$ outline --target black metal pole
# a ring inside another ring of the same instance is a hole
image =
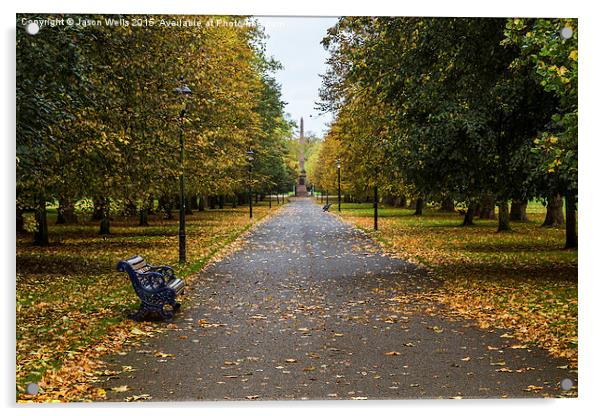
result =
[[[375,184],[374,189],[374,230],[378,230],[378,188]]]
[[[182,110],[180,123],[180,168],[181,170],[179,179],[180,189],[180,201],[179,224],[179,263],[186,263],[186,243],[185,220],[185,196],[184,159],[184,137],[183,133],[184,129],[184,110]]]
[[[249,183],[248,187],[249,201],[249,218],[253,218],[253,197],[251,181],[252,173],[252,168],[250,164],[249,167]]]
[[[339,165],[337,169],[338,171],[338,210],[340,213],[341,209],[341,174],[340,167]]]
[[[326,195],[326,204],[330,203],[329,202],[329,194],[327,190]]]

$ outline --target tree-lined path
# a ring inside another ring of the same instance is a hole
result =
[[[424,272],[407,262],[385,256],[368,236],[327,213],[309,199],[296,199],[245,237],[242,249],[206,268],[189,292],[188,301],[165,333],[133,348],[127,354],[106,357],[107,366],[115,371],[130,367],[135,371],[124,371],[102,383],[109,400],[121,400],[138,395],[151,400],[300,399],[502,397],[535,397],[561,394],[557,383],[571,376],[564,360],[550,358],[543,350],[526,348],[500,330],[482,330],[470,321],[445,319],[438,316],[437,309],[421,304],[420,295],[438,284]]]

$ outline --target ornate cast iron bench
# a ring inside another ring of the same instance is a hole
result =
[[[159,314],[162,318],[169,319],[173,317],[173,313],[180,308],[180,303],[176,302],[176,296],[182,293],[184,288],[184,281],[176,277],[171,267],[167,266],[153,266],[147,263],[141,256],[137,255],[128,259],[120,261],[117,265],[117,270],[121,272],[127,272],[130,278],[133,287],[141,302],[139,310],[130,316],[132,319],[139,320],[145,319],[149,313]],[[167,305],[171,307],[171,311],[165,308]]]

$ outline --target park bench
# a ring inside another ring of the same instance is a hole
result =
[[[161,318],[169,319],[173,317],[173,313],[180,308],[180,303],[176,302],[176,296],[182,293],[184,288],[184,281],[176,277],[171,267],[167,266],[155,266],[148,264],[141,256],[137,255],[128,259],[120,261],[117,265],[117,270],[121,272],[126,272],[129,276],[133,287],[141,302],[139,310],[130,316],[132,319],[139,320],[145,319],[148,314],[158,314]],[[172,307],[167,311],[166,306]]]
[[[327,203],[329,204],[324,205],[322,209],[323,209],[323,212],[325,212],[329,211],[330,207],[331,207],[332,203]]]

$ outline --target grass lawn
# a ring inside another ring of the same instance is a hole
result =
[[[577,368],[577,250],[564,250],[564,228],[549,228],[540,226],[545,216],[545,207],[533,201],[528,208],[528,222],[511,222],[512,232],[497,233],[497,220],[475,220],[475,226],[461,227],[462,217],[456,213],[444,213],[427,207],[423,216],[413,216],[413,210],[385,207],[379,209],[379,231],[373,231],[373,204],[343,204],[340,215],[333,204],[332,212],[368,232],[390,252],[395,255],[426,266],[444,282],[441,288],[424,296],[446,304],[450,315],[475,318],[483,328],[494,326],[510,329],[515,336],[527,344],[531,343],[549,350],[553,355],[566,357]]]
[[[253,223],[248,219],[248,207],[244,206],[235,209],[209,210],[187,215],[187,255],[189,264],[178,266],[178,221],[176,212],[173,220],[164,220],[150,216],[150,226],[139,227],[137,218],[115,218],[111,224],[111,236],[97,235],[99,225],[97,221],[73,225],[54,225],[57,212],[50,212],[48,221],[51,244],[46,247],[33,246],[31,233],[17,235],[16,244],[16,350],[17,395],[22,400],[32,399],[23,394],[26,383],[40,381],[44,394],[36,396],[36,401],[57,399],[64,401],[90,394],[102,397],[102,392],[90,388],[85,381],[93,376],[94,363],[85,358],[100,355],[119,346],[121,341],[148,334],[154,325],[133,323],[125,318],[139,303],[127,275],[116,271],[116,262],[139,253],[152,264],[165,264],[173,266],[178,276],[189,276],[203,267],[209,259],[270,212],[265,201],[254,207]],[[67,370],[60,372],[66,361],[73,362]],[[273,203],[272,213],[279,206]]]

